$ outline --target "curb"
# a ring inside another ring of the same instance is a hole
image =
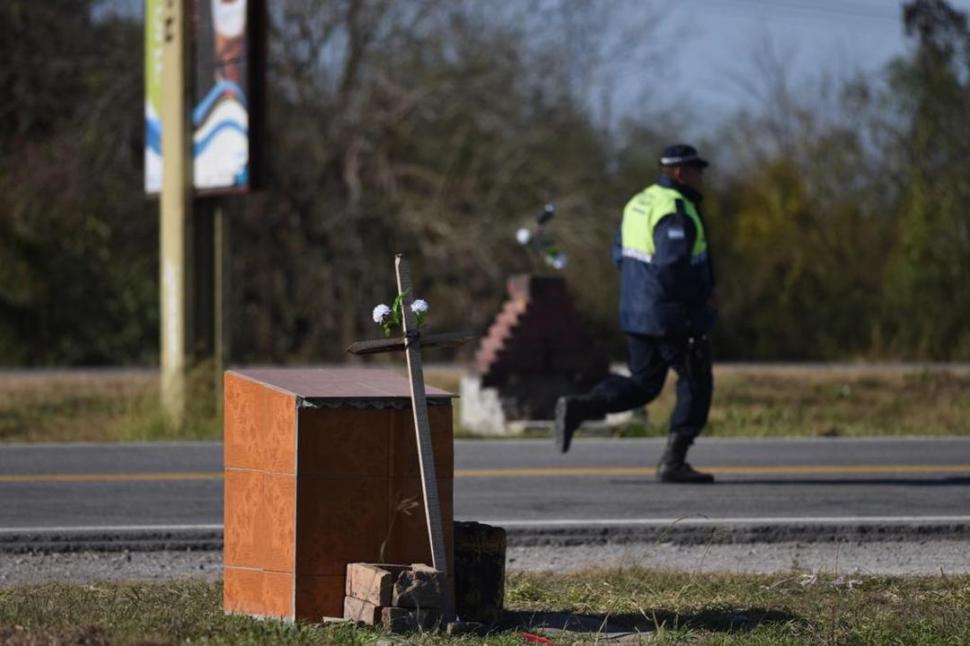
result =
[[[223,529],[200,528],[172,529],[160,528],[131,530],[66,529],[40,530],[25,532],[10,530],[0,533],[0,553],[67,553],[89,551],[95,552],[206,551],[220,551],[223,546]]]
[[[970,522],[854,522],[848,523],[826,522],[768,522],[726,523],[714,521],[684,521],[670,524],[612,525],[585,527],[523,527],[507,526],[508,545],[518,547],[656,543],[683,545],[779,543],[784,542],[812,543],[959,540],[970,540]]]
[[[491,524],[505,527],[508,547],[529,547],[659,543],[682,545],[721,544],[858,542],[970,540],[970,522],[909,521],[895,522],[836,521],[730,522],[689,519],[684,521],[619,524],[598,523],[561,525],[525,525],[512,522]],[[187,551],[220,551],[223,546],[223,531],[216,526],[190,527],[172,528],[107,528],[7,530],[0,531],[0,553],[31,553]]]

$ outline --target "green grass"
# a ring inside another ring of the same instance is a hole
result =
[[[856,369],[810,368],[743,368],[719,365],[715,371],[715,394],[707,437],[762,437],[936,435],[970,435],[970,371],[893,366]],[[48,442],[55,441],[141,441],[183,439],[221,439],[222,419],[212,413],[209,378],[194,379],[196,397],[185,425],[178,429],[167,423],[158,402],[158,381],[152,372],[127,374],[87,372],[0,376],[0,441]],[[647,421],[611,428],[611,434],[625,437],[664,436],[674,400],[674,379],[672,375],[659,399],[648,407]],[[429,384],[456,392],[460,370],[437,366],[427,371]],[[456,427],[456,437],[476,437]],[[543,436],[532,432],[525,436]]]
[[[962,644],[970,641],[970,577],[851,577],[828,575],[787,574],[767,576],[745,575],[698,576],[680,573],[627,569],[593,575],[517,577],[512,584],[508,605],[531,610],[554,608],[599,617],[617,626],[655,633],[658,643],[751,644]]]
[[[676,572],[622,569],[565,575],[516,573],[507,580],[507,623],[487,638],[411,635],[406,642],[423,644],[458,643],[520,644],[522,629],[552,636],[557,643],[588,643],[596,640],[599,630],[640,633],[656,644],[970,644],[970,577],[850,577],[830,575],[694,575]],[[221,587],[218,583],[180,582],[161,584],[113,584],[24,586],[0,591],[0,644],[72,643],[95,644],[174,643],[251,644],[369,643],[382,636],[378,631],[346,625],[294,625],[276,621],[224,616],[221,609]],[[580,628],[560,635],[551,629],[571,619]]]

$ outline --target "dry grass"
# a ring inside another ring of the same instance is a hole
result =
[[[0,373],[0,441],[39,442],[94,441],[144,441],[174,439],[200,439],[221,437],[221,420],[211,413],[211,388],[198,387],[197,391],[208,396],[193,400],[186,423],[177,429],[168,423],[159,404],[159,380],[156,372],[143,370],[119,371],[70,371]]]
[[[927,368],[900,366],[834,367],[740,367],[726,366],[715,369],[715,393],[707,436],[732,437],[864,436],[925,436],[970,435],[970,371],[963,368]],[[666,423],[674,402],[674,379],[670,378],[660,398],[648,408],[649,423],[619,428],[617,433],[624,436],[664,436],[667,431]]]
[[[782,377],[763,375],[725,377],[717,416],[712,419],[712,426],[732,428],[750,435],[770,434],[771,427],[793,427],[808,435],[916,435],[931,434],[954,435],[970,433],[970,376],[941,371],[900,371],[879,375],[842,375],[834,379],[823,375]]]
[[[708,436],[735,437],[856,436],[912,435],[917,436],[970,435],[970,369],[908,366],[807,367],[737,366],[718,366],[715,371],[716,389]],[[57,441],[123,441],[177,439],[220,439],[222,422],[204,406],[195,406],[188,422],[182,429],[168,426],[158,405],[158,380],[155,371],[72,371],[0,373],[0,441],[48,442]],[[666,421],[674,402],[674,380],[671,376],[660,398],[648,407],[648,422],[619,427],[613,431],[620,436],[665,436]],[[428,384],[456,393],[461,372],[456,366],[430,365],[426,371]]]

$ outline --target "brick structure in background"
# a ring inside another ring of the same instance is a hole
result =
[[[555,401],[561,395],[585,392],[608,374],[609,366],[608,357],[582,325],[566,288],[565,280],[558,276],[518,275],[510,278],[507,285],[509,298],[480,343],[475,359],[475,374],[463,380],[461,393],[462,427],[482,432],[502,432],[505,422],[524,420],[549,420],[553,418]]]
[[[225,472],[224,555],[224,608],[226,612],[307,621],[343,616],[347,564],[355,562],[431,562],[408,380],[390,370],[350,369],[259,369],[227,372],[225,380],[224,462]],[[451,394],[427,387],[429,417],[449,564],[453,562],[453,438]]]

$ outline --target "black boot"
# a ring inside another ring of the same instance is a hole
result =
[[[676,433],[671,433],[668,438],[667,447],[657,467],[657,477],[661,482],[674,483],[688,483],[695,484],[712,483],[714,479],[713,475],[696,471],[685,460],[687,451],[693,442],[694,438]]]
[[[604,413],[602,405],[594,398],[587,395],[579,396],[566,396],[558,398],[555,409],[554,438],[557,448],[563,453],[568,452],[573,434],[584,421],[601,417]]]

